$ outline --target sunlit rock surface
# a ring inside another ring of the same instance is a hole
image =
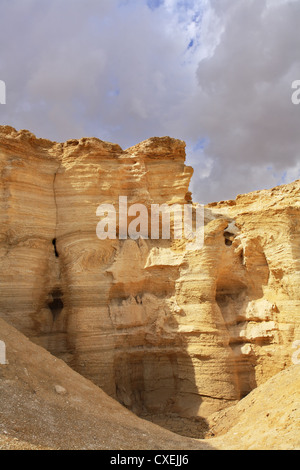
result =
[[[0,316],[39,345],[44,347],[133,411],[143,416],[162,415],[205,418],[214,412],[231,405],[292,363],[293,343],[300,338],[300,182],[238,197],[232,201],[211,204],[205,207],[205,242],[202,249],[188,252],[185,240],[140,239],[136,240],[99,240],[95,231],[100,218],[95,215],[100,204],[112,204],[118,209],[119,196],[127,196],[129,204],[185,204],[191,201],[189,185],[193,170],[185,165],[185,143],[168,137],[151,139],[124,151],[117,145],[90,138],[57,143],[37,138],[27,131],[18,131],[4,125],[0,129]]]

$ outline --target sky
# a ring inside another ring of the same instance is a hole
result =
[[[300,78],[300,0],[30,0],[0,0],[0,79],[6,82],[6,105],[0,104],[0,124],[26,129],[41,137],[60,142],[73,138],[94,137],[119,144],[125,149],[153,136],[169,136],[186,141],[187,163],[195,168],[190,188],[195,202],[205,203],[235,198],[239,194],[287,183],[300,178],[300,106],[292,103],[292,83]]]

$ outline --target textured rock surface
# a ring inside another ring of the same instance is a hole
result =
[[[239,371],[240,390],[244,393],[263,383],[278,372],[291,364],[294,342],[300,338],[300,193],[300,180],[294,183],[276,188],[269,191],[261,191],[238,197],[233,201],[210,205],[210,209],[216,215],[233,221],[238,230],[226,229],[225,238],[231,238],[227,253],[232,260],[236,257],[239,268],[219,278],[217,292],[217,300],[230,335],[230,343],[235,355]],[[236,288],[233,280],[239,272],[240,289]]]
[[[234,403],[254,388],[291,364],[293,341],[300,339],[300,293],[299,289],[300,229],[299,181],[293,184],[238,197],[236,201],[211,204],[205,208],[205,245],[200,251],[186,251],[184,240],[99,240],[96,235],[96,210],[101,203],[117,204],[120,195],[128,197],[128,204],[185,204],[191,197],[188,188],[193,169],[185,166],[185,146],[183,142],[168,138],[153,138],[125,151],[116,145],[89,138],[59,144],[36,138],[28,132],[2,127],[0,131],[1,204],[0,245],[0,316],[98,385],[130,409],[144,416],[164,414],[206,418],[212,413]]]

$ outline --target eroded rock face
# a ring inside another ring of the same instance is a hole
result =
[[[231,259],[239,256],[240,278],[244,287],[239,290],[235,288],[230,280],[231,276],[221,276],[218,281],[217,300],[230,335],[230,343],[235,355],[239,371],[239,380],[241,392],[245,394],[291,364],[294,341],[300,337],[300,294],[299,290],[300,270],[300,199],[299,195],[300,181],[276,188],[269,191],[260,191],[237,197],[236,201],[229,201],[211,205],[207,208],[218,216],[234,221],[238,231],[232,234],[232,244],[228,249]]]
[[[239,197],[234,201],[212,204],[205,207],[205,244],[200,251],[187,251],[183,240],[99,240],[96,235],[96,209],[101,204],[117,204],[119,196],[128,196],[128,204],[184,204],[192,198],[188,190],[192,169],[185,165],[185,143],[171,138],[153,138],[125,151],[116,145],[89,138],[59,144],[36,138],[27,131],[18,132],[4,125],[0,130],[1,207],[0,242],[0,316],[101,387],[109,394],[139,414],[172,413],[185,417],[206,416],[233,403],[291,363],[293,342],[300,338],[300,291],[299,287],[300,255],[300,182]]]

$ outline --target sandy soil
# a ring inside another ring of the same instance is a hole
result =
[[[6,342],[8,365],[0,365],[0,450],[40,450],[45,449],[96,450],[173,450],[260,449],[270,450],[285,449],[300,449],[300,366],[293,366],[274,377],[264,385],[255,390],[237,405],[211,417],[209,421],[211,438],[204,440],[183,437],[139,418],[108,396],[99,388],[69,368],[65,363],[31,342],[27,338],[0,319],[0,340]]]

